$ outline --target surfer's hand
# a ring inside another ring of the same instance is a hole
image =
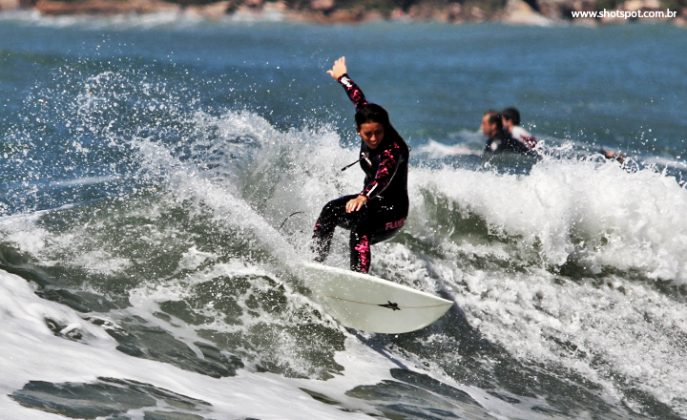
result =
[[[360,195],[355,198],[350,200],[346,203],[346,213],[350,213],[355,212],[359,210],[366,204],[368,200],[367,196],[363,195]]]
[[[346,58],[342,56],[335,61],[331,69],[327,70],[327,74],[329,74],[333,79],[338,81],[340,77],[347,73],[347,69],[345,59]]]

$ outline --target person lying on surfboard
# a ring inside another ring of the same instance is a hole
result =
[[[341,197],[327,203],[323,208],[314,226],[312,248],[317,262],[323,262],[328,255],[334,231],[337,226],[350,230],[350,270],[366,273],[369,271],[371,259],[370,245],[391,238],[404,225],[409,206],[407,190],[407,177],[409,149],[405,142],[391,124],[386,110],[381,106],[367,102],[362,91],[347,74],[345,56],[334,61],[333,67],[326,72],[343,86],[350,100],[354,103],[356,110],[355,119],[357,131],[362,141],[360,151],[359,163],[365,174],[364,186],[359,193]]]

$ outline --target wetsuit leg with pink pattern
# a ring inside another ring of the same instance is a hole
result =
[[[325,205],[315,225],[313,233],[313,250],[316,254],[316,260],[322,262],[328,255],[334,231],[337,226],[351,230],[349,242],[350,254],[350,266],[351,270],[365,273],[369,271],[371,256],[370,245],[390,238],[402,227],[405,221],[405,212],[403,208],[392,203],[386,203],[382,200],[374,200],[357,212],[346,213],[345,208],[346,203],[358,195],[347,195],[331,201]]]

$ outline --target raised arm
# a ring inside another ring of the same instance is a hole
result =
[[[327,71],[329,75],[343,86],[349,98],[353,103],[357,109],[368,103],[361,88],[347,75],[347,68],[345,60],[345,57],[341,57],[335,61],[331,69]]]

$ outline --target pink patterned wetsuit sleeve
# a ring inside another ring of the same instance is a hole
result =
[[[353,103],[357,109],[364,105],[368,103],[362,90],[347,74],[345,74],[339,78],[338,81],[344,88],[349,98]]]

